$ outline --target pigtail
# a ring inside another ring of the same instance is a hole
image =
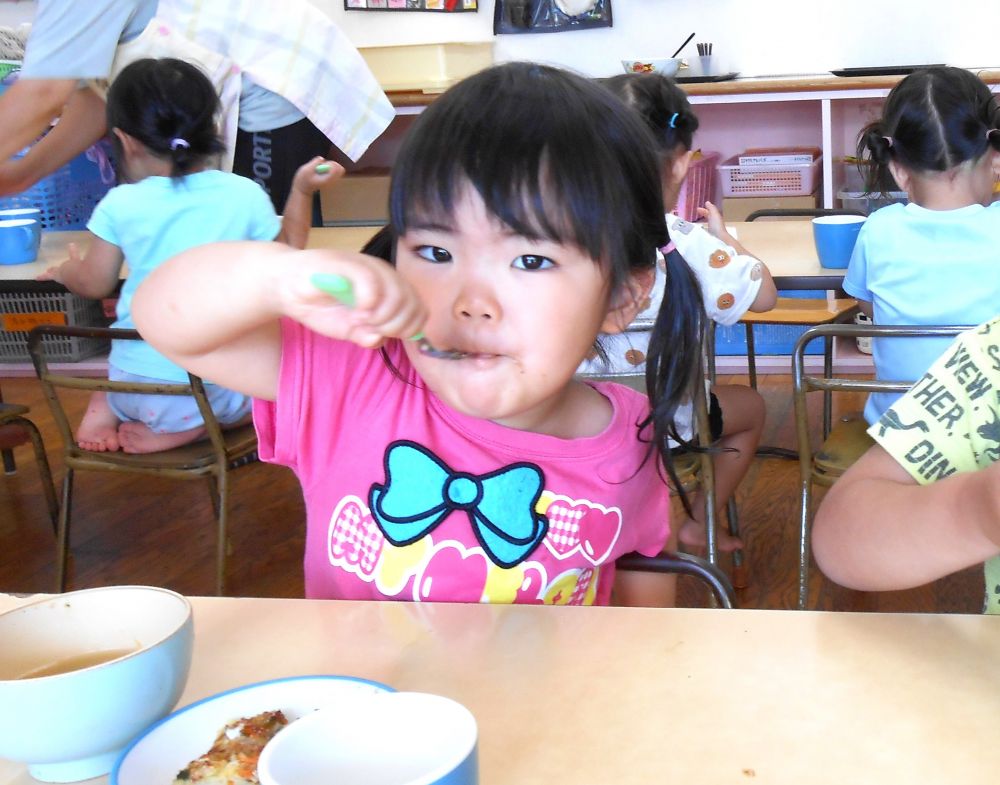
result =
[[[674,150],[679,144],[686,150],[691,149],[693,142],[693,136],[699,125],[698,117],[689,108],[680,108],[676,111],[666,113],[661,117],[652,120],[658,124],[651,127],[662,129],[659,132],[660,137],[659,141],[661,150]]]
[[[857,164],[863,178],[866,193],[876,193],[884,195],[897,187],[888,165],[894,154],[894,139],[885,133],[880,122],[874,122],[863,128],[859,133],[857,147]]]
[[[675,419],[678,409],[692,402],[697,383],[703,385],[702,362],[703,344],[707,318],[698,281],[690,267],[676,250],[665,251],[666,281],[664,296],[651,333],[646,364],[646,386],[651,405],[650,416],[640,425],[644,429],[651,425],[653,442],[665,470],[690,515],[690,506],[678,482],[668,441],[672,439],[688,451],[700,452],[706,450],[679,434]]]

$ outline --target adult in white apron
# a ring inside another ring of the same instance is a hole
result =
[[[0,120],[6,132],[0,137],[0,162],[32,142],[60,114],[59,124],[21,160],[0,165],[0,194],[19,191],[51,172],[99,139],[105,131],[101,93],[78,87],[109,79],[129,61],[146,56],[175,56],[199,64],[213,79],[225,108],[223,120],[233,170],[257,180],[267,189],[280,212],[296,166],[316,155],[328,155],[331,141],[349,157],[356,160],[389,123],[395,112],[357,51],[328,17],[305,0],[214,0],[210,4],[193,0],[89,0],[85,4],[63,0],[38,0],[37,15],[28,42],[22,78],[0,97]]]

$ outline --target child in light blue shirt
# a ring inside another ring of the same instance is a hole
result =
[[[108,93],[108,117],[125,183],[111,190],[97,206],[87,228],[93,237],[84,257],[71,247],[70,260],[42,275],[85,297],[105,297],[116,289],[123,263],[130,269],[119,294],[115,327],[132,328],[131,303],[135,290],[150,272],[173,256],[198,245],[225,240],[281,240],[303,248],[308,236],[312,193],[343,169],[331,164],[316,171],[323,159],[315,159],[299,169],[281,222],[265,192],[250,179],[210,168],[222,145],[216,126],[218,99],[211,83],[196,67],[178,59],[140,59],[124,69]],[[80,447],[94,451],[157,452],[196,440],[204,435],[204,422],[192,397],[94,393],[76,434]],[[114,341],[109,359],[109,378],[114,381],[185,383],[189,375],[143,341]],[[231,427],[249,420],[250,402],[247,396],[207,383],[209,401],[221,424]]]
[[[889,93],[882,118],[861,131],[857,157],[870,162],[873,175],[868,189],[885,191],[892,187],[893,178],[908,193],[909,203],[886,206],[870,216],[862,228],[842,287],[860,302],[861,310],[883,325],[976,325],[995,316],[1000,295],[1000,204],[991,204],[995,179],[1000,171],[1000,108],[989,88],[974,74],[958,67],[923,68],[905,78]],[[907,382],[918,379],[949,345],[949,338],[874,339],[873,356],[877,378]],[[866,420],[873,424],[900,395],[878,392],[869,396],[865,411]]]

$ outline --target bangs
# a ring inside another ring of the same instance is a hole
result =
[[[663,224],[657,164],[651,140],[638,125],[622,121],[623,107],[600,86],[581,78],[531,64],[509,64],[482,72],[456,85],[424,111],[407,136],[394,167],[390,197],[391,224],[399,236],[415,225],[452,225],[454,208],[464,188],[471,185],[482,199],[488,212],[519,235],[575,245],[603,264],[622,252],[642,215],[636,215],[637,181],[649,180],[650,186],[637,189],[648,194],[649,222]],[[616,152],[621,144],[648,153],[623,157]],[[647,246],[653,254],[657,246],[651,239]]]

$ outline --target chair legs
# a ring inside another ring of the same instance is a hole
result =
[[[56,553],[56,591],[60,593],[66,591],[67,579],[67,566],[69,551],[70,522],[72,505],[72,493],[74,474],[73,469],[66,467],[63,483],[62,503],[59,513],[59,520],[57,534]]]
[[[825,439],[829,436],[832,425],[832,392],[827,389],[824,393],[823,424],[823,438]],[[826,336],[824,339],[824,373],[826,378],[832,377],[833,373],[833,350],[834,340],[832,336]]]
[[[732,552],[733,572],[732,582],[735,589],[745,589],[749,584],[749,573],[745,559],[744,550],[740,548]],[[726,512],[729,532],[732,537],[740,538],[740,531],[737,508],[735,498],[729,498]]]
[[[808,607],[809,584],[810,536],[811,478],[800,479],[800,518],[799,557],[798,610],[804,610]]]
[[[224,468],[218,476],[210,476],[211,496],[212,502],[217,521],[216,592],[216,596],[224,596],[226,587],[226,572],[228,544],[227,520],[228,510],[228,475]]]
[[[753,324],[748,322],[745,326],[747,353],[747,364],[750,387],[757,390],[757,378],[755,358],[755,350]]]
[[[43,494],[45,498],[54,532],[58,533],[59,506],[51,470],[40,432],[33,422],[25,418],[18,417],[7,420],[6,424],[13,424],[24,428],[29,434],[35,456],[41,483]],[[14,472],[13,452],[10,453],[11,470],[6,473]],[[5,472],[7,469],[7,453],[11,451],[4,450],[4,460]]]

